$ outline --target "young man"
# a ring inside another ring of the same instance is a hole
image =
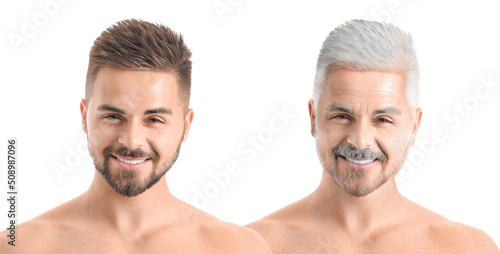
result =
[[[257,233],[239,226],[223,222],[212,216],[194,208],[170,194],[164,174],[170,169],[179,154],[181,143],[186,140],[193,118],[193,110],[189,108],[191,73],[191,52],[184,43],[182,37],[165,26],[132,19],[119,22],[102,33],[95,42],[91,50],[87,77],[85,98],[80,105],[83,132],[87,134],[89,151],[95,165],[94,179],[88,190],[80,196],[25,223],[18,226],[16,246],[7,245],[7,237],[0,242],[0,253],[192,253],[271,253],[265,242]]]
[[[500,253],[489,236],[477,229],[451,221],[408,200],[398,192],[394,177],[404,164],[408,151],[414,142],[423,112],[418,106],[418,66],[410,35],[392,25],[358,20],[354,20],[337,27],[325,40],[318,59],[313,97],[309,102],[311,133],[315,138],[318,155],[323,168],[323,175],[319,187],[310,195],[248,226],[262,235],[275,254],[284,253],[440,253]]]

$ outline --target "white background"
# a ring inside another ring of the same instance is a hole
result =
[[[500,167],[497,161],[500,141],[500,77],[499,69],[500,49],[498,5],[486,0],[473,3],[414,1],[289,1],[224,0],[188,1],[85,1],[70,0],[48,13],[37,1],[3,1],[0,12],[1,22],[0,162],[1,168],[0,190],[6,194],[6,159],[8,138],[18,138],[18,222],[24,222],[79,195],[87,189],[93,177],[93,165],[88,155],[80,150],[85,147],[86,137],[81,128],[79,101],[83,97],[89,50],[95,38],[110,25],[125,18],[137,18],[164,24],[183,34],[193,53],[192,106],[195,116],[190,135],[177,162],[166,175],[172,194],[193,205],[196,191],[211,195],[202,209],[222,219],[239,224],[249,223],[307,195],[318,186],[321,174],[313,139],[309,134],[307,104],[312,91],[316,59],[324,38],[338,25],[353,18],[389,21],[413,35],[421,68],[421,104],[424,114],[417,141],[422,146],[413,148],[412,160],[399,175],[399,189],[406,197],[452,220],[474,226],[486,232],[500,245]],[[243,171],[231,177],[229,183],[219,188],[208,172],[221,173],[232,160],[239,163]],[[272,137],[264,135],[277,110],[282,111],[295,115],[282,131],[274,132]],[[260,135],[266,142],[253,159],[237,150],[239,146],[251,147],[244,142]],[[34,19],[38,22],[37,32],[27,36],[25,43],[15,46],[8,39],[14,35],[22,36],[23,26]],[[7,225],[7,202],[3,197],[0,206],[0,226]],[[432,141],[432,132],[444,131],[445,140]],[[230,10],[219,14],[213,3],[230,6]],[[481,78],[497,86],[489,90],[483,87]],[[58,177],[53,168],[59,167],[68,170]],[[458,112],[460,107],[465,109],[461,116]]]

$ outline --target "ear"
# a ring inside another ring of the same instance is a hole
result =
[[[82,128],[85,133],[88,134],[87,132],[86,123],[87,110],[85,104],[86,106],[86,102],[85,99],[82,99],[80,103],[80,108],[82,123]]]
[[[315,130],[316,132],[315,123],[315,110],[314,103],[313,99],[310,99],[308,105],[309,114],[310,118],[311,134],[314,138],[315,136]]]
[[[413,130],[411,141],[411,142],[412,147],[416,139],[417,132],[421,122],[422,113],[422,109],[420,107],[416,109],[414,113]]]
[[[193,116],[194,116],[192,108],[189,108],[185,116],[184,123],[184,135],[182,141],[183,142],[186,140],[193,120]]]

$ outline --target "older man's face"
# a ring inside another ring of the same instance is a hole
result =
[[[398,172],[403,165],[410,146],[413,144],[420,121],[421,108],[412,109],[408,103],[406,95],[405,80],[402,75],[390,72],[368,71],[358,71],[339,69],[329,74],[326,80],[316,108],[311,100],[309,105],[312,125],[312,134],[316,137],[317,151],[323,167],[333,178],[337,184],[342,190],[350,195],[359,197],[367,195],[379,187]]]

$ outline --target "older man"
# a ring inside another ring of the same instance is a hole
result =
[[[317,152],[323,169],[323,175],[319,187],[310,195],[248,226],[261,234],[267,241],[274,253],[487,253],[498,253],[498,249],[489,236],[477,229],[451,221],[408,200],[398,192],[395,181],[395,175],[402,168],[409,150],[414,142],[423,112],[418,106],[418,90],[419,71],[411,36],[392,25],[360,20],[352,20],[336,28],[325,40],[318,59],[313,97],[309,102],[311,133],[316,139]]]
[[[1,253],[160,253],[270,253],[269,247],[258,234],[248,229],[221,221],[212,216],[190,206],[170,194],[164,174],[171,168],[178,156],[182,142],[186,140],[193,118],[193,111],[189,107],[191,76],[191,52],[184,43],[182,37],[165,26],[131,19],[119,22],[102,33],[95,42],[91,50],[87,77],[85,98],[80,105],[83,132],[87,134],[90,154],[95,164],[94,179],[88,190],[80,196],[25,223],[18,226],[16,244],[9,245],[6,231],[2,233],[3,238],[0,242]]]

